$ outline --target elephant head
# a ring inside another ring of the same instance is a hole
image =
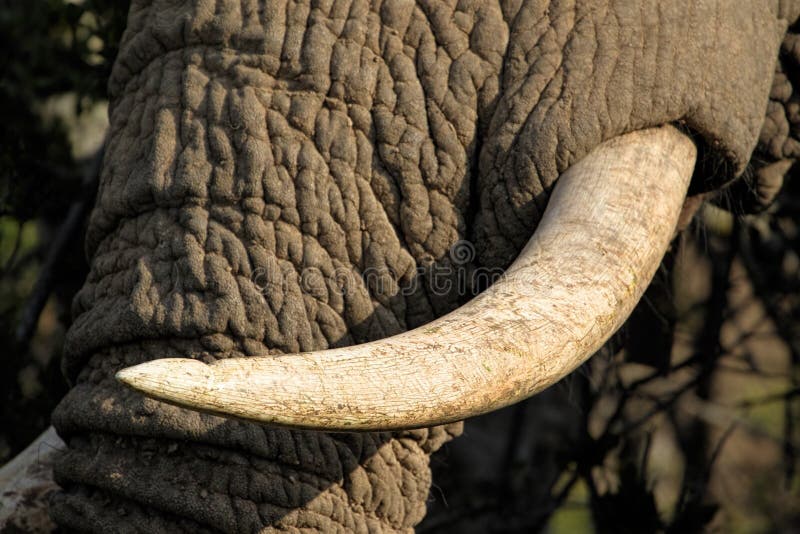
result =
[[[97,200],[86,236],[92,271],[74,303],[75,322],[65,344],[65,370],[76,384],[54,414],[54,424],[69,446],[55,466],[62,490],[52,501],[52,515],[65,528],[93,531],[410,531],[424,516],[430,480],[428,456],[461,431],[460,419],[514,402],[550,385],[590,356],[625,320],[657,268],[684,210],[744,171],[761,133],[780,44],[800,4],[767,0],[739,3],[716,0],[660,2],[652,0],[461,2],[303,2],[134,0],[111,80],[110,132]],[[498,282],[465,304],[484,284],[473,274],[504,269]],[[475,243],[466,259],[454,252],[463,242]],[[115,377],[169,404],[122,387]]]

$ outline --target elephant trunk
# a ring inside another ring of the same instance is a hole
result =
[[[91,272],[73,304],[75,319],[65,342],[65,369],[75,385],[53,414],[53,424],[68,446],[53,468],[61,490],[52,498],[51,513],[58,524],[70,530],[102,532],[252,532],[266,530],[341,532],[409,532],[424,516],[431,479],[428,456],[460,430],[460,425],[411,432],[350,435],[282,430],[200,414],[144,398],[120,386],[113,377],[121,368],[161,357],[194,357],[208,362],[224,358],[325,349],[391,335],[435,318],[436,312],[422,289],[410,296],[370,288],[356,274],[368,267],[394,273],[402,282],[416,275],[415,264],[380,202],[389,173],[375,163],[381,138],[362,111],[373,109],[371,88],[346,97],[319,88],[336,75],[359,87],[363,78],[323,72],[315,61],[330,38],[325,21],[342,19],[340,4],[329,17],[308,17],[306,1],[283,8],[279,2],[263,2],[259,8],[237,2],[133,1],[111,80],[110,132],[96,204],[86,233]],[[341,38],[350,45],[377,33],[350,23]],[[338,273],[355,274],[349,292],[335,286]],[[381,70],[380,80],[390,79],[382,61],[369,61],[364,66]],[[351,48],[336,47],[336,54],[350,54]],[[444,312],[453,307],[441,298]]]

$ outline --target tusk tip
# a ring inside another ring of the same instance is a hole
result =
[[[150,361],[120,370],[116,373],[115,378],[127,387],[151,396],[163,398],[166,394],[195,389],[207,385],[213,374],[210,366],[200,361],[187,358],[169,358]]]

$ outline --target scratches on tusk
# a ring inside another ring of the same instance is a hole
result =
[[[460,308],[424,326],[396,336],[356,346],[301,354],[222,360],[210,365],[187,359],[158,360],[119,371],[119,381],[150,396],[193,409],[271,424],[326,430],[382,430],[430,426],[471,417],[518,402],[550,386],[588,359],[626,320],[653,277],[674,234],[696,158],[696,149],[690,139],[670,125],[627,134],[604,143],[560,176],[538,228],[509,270],[491,287]]]

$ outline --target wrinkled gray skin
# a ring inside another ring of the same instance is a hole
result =
[[[51,504],[52,515],[65,528],[101,532],[306,530],[376,532],[409,531],[424,518],[430,484],[429,455],[462,430],[460,425],[390,434],[328,434],[275,429],[186,411],[141,397],[114,383],[115,370],[156,357],[192,357],[206,361],[243,355],[296,352],[364,342],[415,327],[453,309],[466,297],[453,290],[443,295],[431,288],[431,270],[451,265],[450,247],[463,238],[478,245],[470,266],[506,267],[533,231],[558,175],[603,140],[641,128],[676,122],[697,136],[707,160],[727,163],[717,175],[695,177],[694,193],[713,189],[744,170],[759,140],[782,39],[798,14],[798,2],[713,0],[465,1],[317,2],[136,0],[111,79],[111,129],[99,193],[87,235],[92,271],[74,303],[75,323],[68,336],[64,367],[76,385],[54,413],[54,424],[70,446],[55,469],[62,490]],[[797,156],[789,134],[792,82],[785,76],[777,80],[760,144],[766,162]]]

